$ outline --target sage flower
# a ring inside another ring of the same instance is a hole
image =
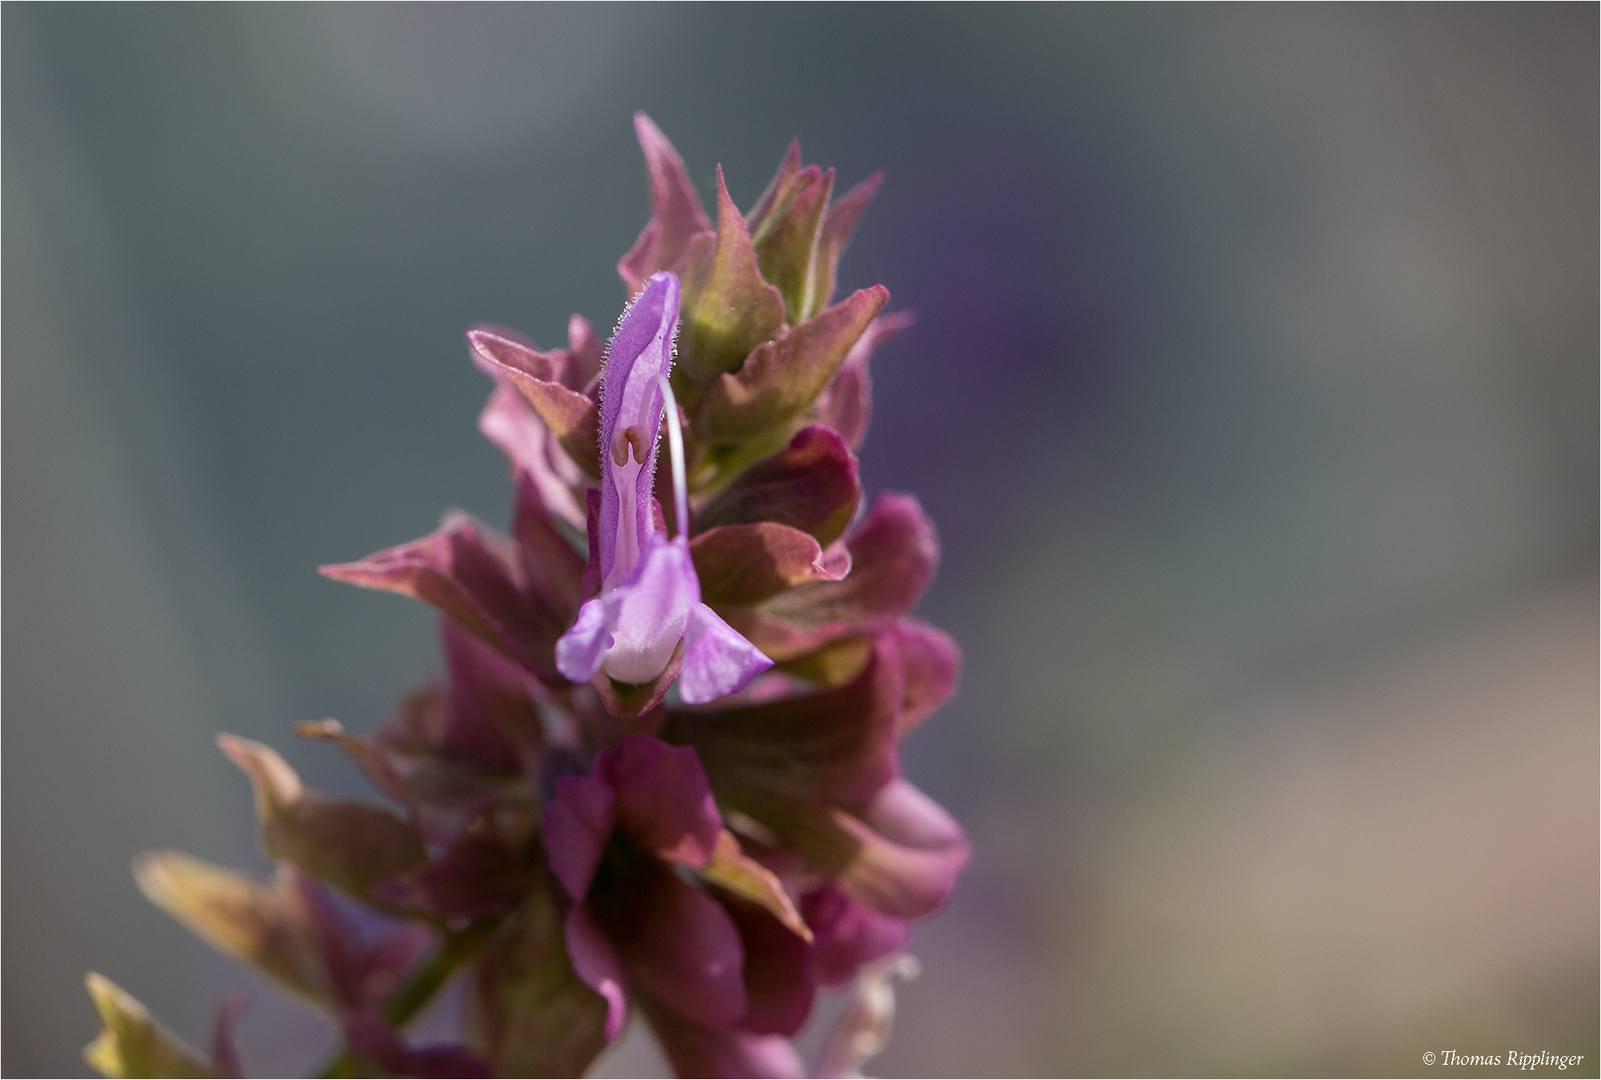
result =
[[[679,664],[679,693],[687,703],[704,703],[741,689],[773,663],[701,601],[700,588],[687,540],[687,486],[677,411],[668,379],[679,316],[681,284],[672,272],[653,274],[621,320],[608,352],[603,375],[599,438],[601,482],[590,556],[600,577],[600,595],[584,603],[573,626],[556,645],[557,668],[573,681],[587,681],[601,673],[623,684],[652,684]],[[665,413],[670,428],[677,535],[669,539],[652,514],[660,427]]]

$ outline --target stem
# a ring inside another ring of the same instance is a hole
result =
[[[385,1003],[382,1010],[385,1020],[396,1029],[402,1028],[419,1014],[449,980],[462,963],[472,958],[503,921],[500,917],[477,919],[460,931],[446,931],[440,946],[430,958],[412,972],[403,984],[399,986]],[[361,1076],[362,1062],[350,1049],[344,1048],[316,1075],[327,1078]]]

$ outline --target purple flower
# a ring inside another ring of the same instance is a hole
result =
[[[682,699],[700,704],[739,690],[773,663],[703,603],[687,537],[688,502],[677,410],[668,379],[679,315],[680,282],[674,273],[652,274],[623,317],[612,340],[602,377],[599,498],[591,498],[591,567],[598,571],[600,593],[583,605],[573,626],[556,644],[556,666],[563,675],[581,683],[603,673],[618,683],[664,687],[677,676]],[[677,536],[670,538],[657,520],[653,496],[660,429],[665,413],[672,445]]]

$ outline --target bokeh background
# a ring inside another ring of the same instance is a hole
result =
[[[319,579],[312,569],[423,534],[452,506],[504,524],[510,499],[504,463],[473,429],[488,384],[466,362],[464,327],[493,320],[559,345],[570,311],[609,327],[625,297],[613,265],[647,219],[647,192],[629,115],[650,111],[709,195],[719,161],[740,204],[759,194],[792,135],[848,184],[883,166],[889,177],[843,265],[843,286],[882,282],[920,321],[875,360],[876,423],[863,452],[867,487],[915,490],[943,533],[943,569],[919,612],[961,639],[968,659],[961,695],[905,747],[908,772],[966,823],[977,855],[948,911],[914,939],[925,973],[905,990],[882,1075],[1425,1073],[1423,1051],[1579,1053],[1596,1076],[1598,995],[1597,389],[1598,18],[1595,5],[1428,7],[42,6],[6,3],[3,23],[3,1072],[70,1076],[96,1025],[80,979],[102,970],[196,1042],[217,994],[252,991],[242,1047],[258,1075],[308,1069],[329,1044],[320,1022],[193,940],[137,894],[128,862],[154,846],[259,869],[246,783],[211,745],[218,728],[273,743],[314,783],[348,793],[361,785],[329,748],[296,743],[289,724],[331,715],[362,731],[439,664],[425,608]],[[637,1036],[599,1067],[614,1076],[662,1067]]]

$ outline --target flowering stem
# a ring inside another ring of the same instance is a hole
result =
[[[462,963],[472,958],[503,921],[500,917],[477,919],[461,930],[446,932],[439,948],[402,983],[384,1004],[383,1015],[390,1025],[399,1029],[415,1018],[444,986]],[[324,1078],[360,1076],[363,1063],[347,1048],[340,1051],[317,1075]]]

